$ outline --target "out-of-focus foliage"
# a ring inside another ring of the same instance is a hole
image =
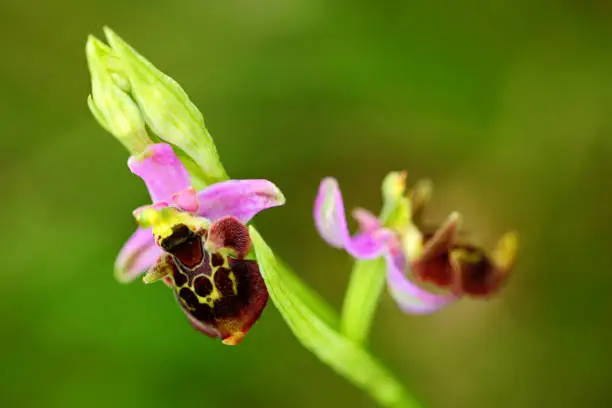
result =
[[[95,123],[85,104],[90,84],[83,50],[87,34],[101,35],[101,26],[110,25],[158,67],[179,81],[203,113],[228,172],[234,177],[273,179],[288,198],[285,207],[258,216],[257,225],[276,252],[339,308],[352,263],[347,255],[328,247],[316,234],[310,215],[319,179],[332,174],[342,183],[346,204],[380,208],[379,183],[388,170],[407,169],[411,178],[430,177],[437,183],[429,219],[436,223],[452,210],[462,211],[468,229],[489,246],[501,232],[514,228],[521,233],[521,252],[515,275],[499,297],[489,302],[463,301],[431,317],[402,316],[385,293],[374,329],[372,347],[428,407],[608,407],[612,335],[612,276],[607,256],[612,244],[612,6],[602,1],[435,2],[215,1],[158,2],[1,0],[0,5],[0,129],[2,210],[0,312],[2,350],[0,406],[15,407],[251,407],[374,406],[372,401],[326,367],[297,343],[273,306],[268,308],[242,345],[232,348],[205,338],[190,328],[166,287],[116,284],[111,271],[118,250],[135,227],[130,211],[148,200],[144,185],[126,170],[127,151]]]

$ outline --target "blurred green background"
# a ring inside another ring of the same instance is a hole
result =
[[[311,206],[320,179],[331,174],[339,179],[348,207],[359,205],[378,211],[380,181],[389,170],[408,169],[411,182],[426,175],[436,182],[436,196],[429,218],[436,222],[453,209],[464,213],[468,229],[488,245],[510,227],[521,232],[521,258],[509,286],[492,301],[463,301],[437,314],[420,318],[402,315],[385,293],[376,321],[371,347],[428,407],[612,407],[612,310],[610,253],[612,249],[612,4],[602,0],[433,2],[289,1],[59,1],[0,0],[0,180],[2,209],[0,311],[0,407],[374,407],[374,403],[300,347],[272,305],[239,347],[228,347],[194,332],[163,285],[119,285],[111,274],[116,253],[135,227],[130,211],[149,200],[143,184],[126,170],[127,151],[93,121],[85,104],[90,83],[83,51],[87,35],[109,25],[167,74],[177,78],[203,112],[229,172],[235,178],[269,178],[279,185],[288,199],[287,206],[260,214],[257,223],[272,247],[335,306],[340,306],[351,263],[346,254],[326,246],[312,227]]]

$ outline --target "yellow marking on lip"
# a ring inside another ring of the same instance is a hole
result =
[[[138,223],[142,228],[147,228],[152,227],[152,231],[156,238],[160,241],[172,235],[174,226],[180,224],[184,224],[193,231],[197,231],[203,229],[208,230],[210,223],[208,219],[202,217],[198,217],[186,212],[173,207],[164,207],[159,209],[151,208],[145,208],[136,212],[135,216]]]
[[[203,297],[197,294],[192,284],[189,287],[195,295],[200,303],[204,303],[212,307],[214,306],[214,302],[222,297],[222,295],[216,287],[214,283],[214,279],[209,278],[212,284],[212,291],[207,296]]]
[[[232,284],[232,290],[235,296],[236,295],[238,294],[237,287],[237,282],[236,277],[233,271],[230,270],[229,279],[231,280]]]

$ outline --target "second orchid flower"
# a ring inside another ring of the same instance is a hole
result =
[[[465,295],[475,297],[486,297],[497,291],[506,280],[514,263],[517,249],[517,234],[510,232],[502,236],[493,252],[489,255],[482,249],[470,243],[462,242],[458,239],[462,216],[453,212],[436,231],[425,231],[420,224],[420,217],[431,194],[431,183],[424,181],[419,183],[406,195],[405,173],[389,173],[383,183],[384,206],[379,218],[360,207],[352,213],[359,225],[359,232],[351,237],[348,230],[343,201],[337,181],[332,178],[324,179],[321,183],[315,203],[314,212],[315,224],[322,238],[332,246],[344,249],[356,259],[363,260],[384,257],[386,264],[387,282],[390,294],[404,312],[412,314],[425,314],[435,312]],[[436,292],[423,288],[426,282],[437,287]]]

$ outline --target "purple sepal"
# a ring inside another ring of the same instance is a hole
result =
[[[253,179],[251,180],[231,180],[214,184],[204,189],[198,193],[199,210],[198,215],[213,221],[221,218],[225,216],[235,216],[241,223],[246,223],[262,210],[273,207],[282,205],[286,202],[282,193],[274,184],[269,181],[260,179]]]
[[[132,172],[142,178],[146,185],[153,203],[166,202],[170,202],[176,193],[185,190],[191,186],[190,178],[188,173],[184,166],[173,151],[171,145],[160,143],[147,146],[146,150],[139,155],[130,157],[128,161],[128,166]]]
[[[364,212],[358,213],[358,219],[364,230],[352,237],[348,230],[342,196],[336,180],[332,178],[326,178],[321,182],[315,203],[314,212],[315,225],[323,239],[332,246],[345,249],[349,254],[358,259],[374,259],[382,254],[386,242],[393,233],[383,228],[373,229],[374,224],[372,219]]]
[[[128,240],[124,245],[119,254],[115,263],[115,275],[118,280],[125,283],[132,281],[148,270],[162,253],[162,251],[156,244],[151,229],[145,229],[139,228]]]

